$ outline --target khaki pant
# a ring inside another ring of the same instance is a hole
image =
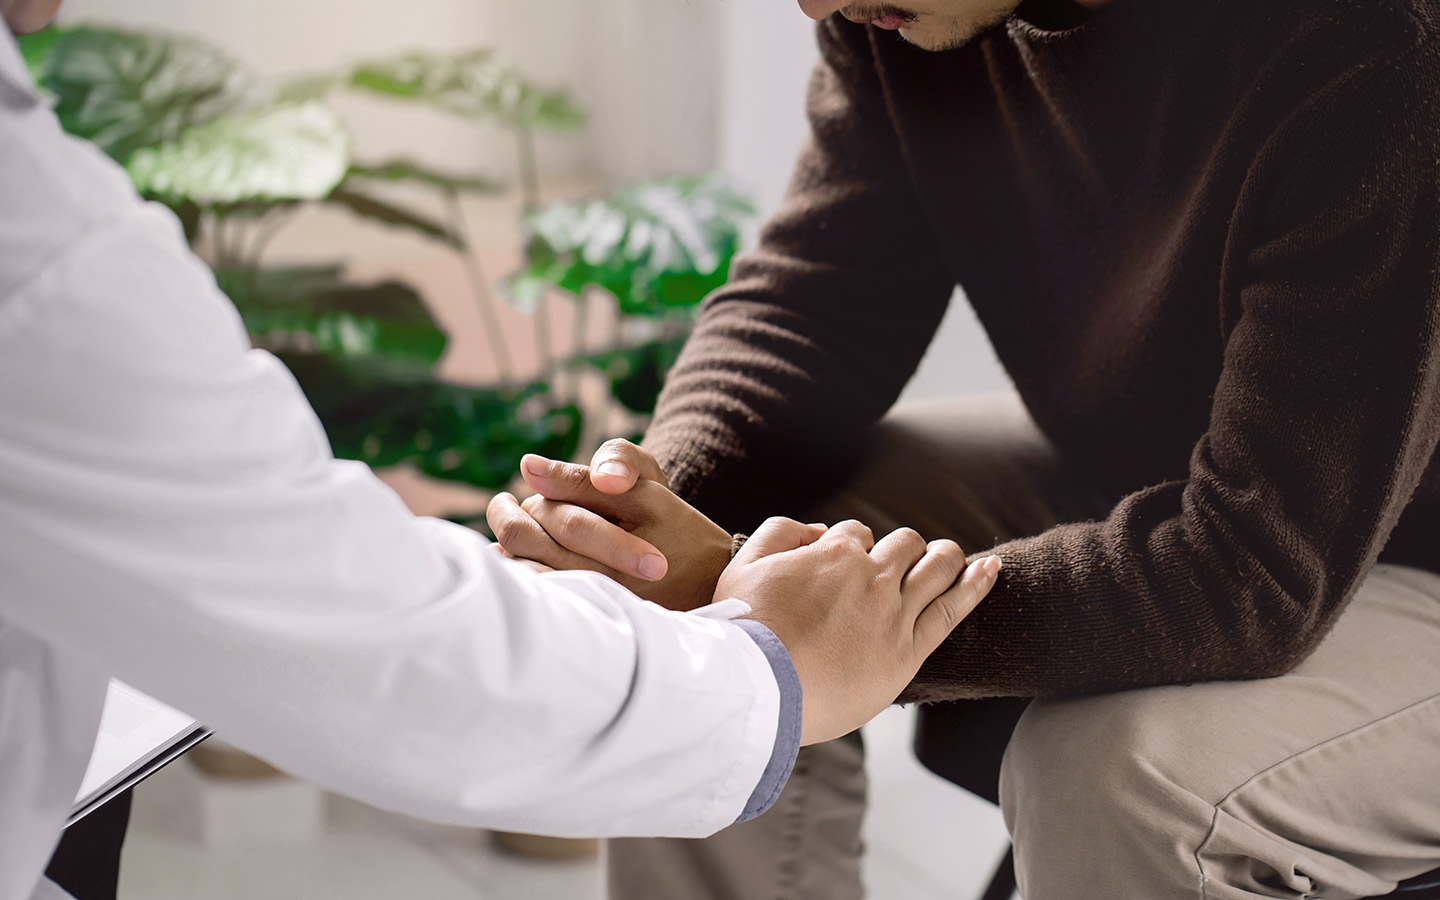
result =
[[[1153,688],[1073,700],[1034,702],[1022,714],[999,769],[1000,800],[1015,844],[1021,891],[1026,900],[1164,900],[1172,898],[1358,898],[1385,894],[1400,880],[1440,866],[1440,575],[1382,564],[1368,577],[1327,642],[1295,672],[1276,679]],[[830,522],[853,515],[881,533],[907,523],[929,538],[954,537],[969,551],[1062,522],[1104,516],[1100,498],[1066,474],[1013,397],[911,405],[885,421],[859,475],[820,515]],[[858,735],[803,750],[791,780],[771,812],[704,841],[612,840],[608,851],[611,900],[849,900],[863,896],[859,865],[865,793],[862,749]]]

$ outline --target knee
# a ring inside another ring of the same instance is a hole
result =
[[[1211,777],[1198,737],[1199,730],[1168,688],[1062,701],[1037,701],[1024,714],[1010,743],[1001,771],[1001,803],[1014,840],[1020,872],[1041,864],[1070,884],[1114,876],[1108,869],[1119,859],[1137,880],[1153,884],[1158,878],[1186,883],[1196,870],[1194,853],[1211,826],[1215,810],[1204,783]]]

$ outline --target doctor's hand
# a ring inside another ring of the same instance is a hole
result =
[[[750,617],[767,626],[784,643],[794,663],[803,689],[802,745],[835,739],[856,729],[889,706],[908,685],[926,659],[994,586],[1001,565],[998,557],[979,558],[966,567],[962,548],[947,539],[927,544],[913,529],[899,529],[876,543],[869,528],[851,519],[820,533],[815,526],[773,517],[755,532],[721,576],[714,599],[738,598],[751,605]]]
[[[710,604],[717,579],[730,561],[732,536],[667,489],[663,481],[646,477],[630,478],[620,494],[608,494],[596,488],[590,467],[528,455],[522,461],[521,474],[537,494],[519,504],[511,494],[497,494],[487,509],[487,523],[508,555],[555,569],[590,569],[608,575],[642,597],[672,609],[687,610]]]

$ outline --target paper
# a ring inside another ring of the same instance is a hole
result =
[[[207,736],[208,732],[191,717],[160,702],[113,678],[110,683],[92,756],[81,784],[70,819],[72,823],[103,803],[112,796],[164,765]]]

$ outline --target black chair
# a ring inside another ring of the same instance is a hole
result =
[[[1397,900],[1440,900],[1440,868],[1400,883],[1394,891],[1383,897]],[[981,900],[1011,900],[1016,889],[1016,877],[1014,867],[1014,851],[1012,846],[1008,851],[982,896]]]

